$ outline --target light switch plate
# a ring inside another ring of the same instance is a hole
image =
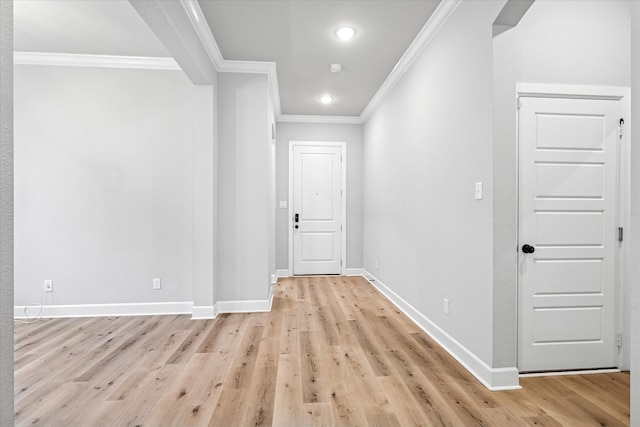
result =
[[[483,198],[483,184],[482,182],[479,182],[475,183],[475,199],[478,200],[482,200]]]

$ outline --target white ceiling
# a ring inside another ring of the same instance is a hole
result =
[[[14,51],[79,54],[164,57],[171,56],[127,0],[14,0]]]
[[[282,113],[296,115],[359,116],[437,7],[440,0],[306,0],[284,1],[256,0],[200,0],[199,4],[225,60],[267,61],[276,62]],[[14,5],[14,47],[15,51],[59,53],[167,57],[169,53],[126,0],[15,0]],[[341,24],[356,27],[356,37],[347,43],[336,38],[334,32]],[[317,99],[323,94],[331,94],[336,102],[324,106]],[[343,71],[338,74],[331,73],[328,66],[334,62],[342,63]]]
[[[436,8],[439,2],[434,0],[314,1],[257,1],[253,0],[213,1],[200,0],[199,3],[225,60],[251,60],[276,62],[282,110],[283,114],[335,115],[358,116],[363,110]],[[347,43],[335,37],[335,30],[343,25],[353,26],[357,32],[355,38]],[[322,105],[317,99],[325,93],[332,95],[336,101],[330,105]],[[329,65],[335,62],[341,63],[344,69],[338,74],[330,73]]]

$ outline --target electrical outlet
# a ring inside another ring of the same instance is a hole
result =
[[[449,315],[449,300],[445,298],[444,301],[444,314]]]
[[[52,280],[44,280],[43,289],[44,292],[53,292],[53,285]]]
[[[160,290],[161,288],[161,279],[159,278],[153,278],[153,289],[156,290]]]
[[[379,266],[379,262],[377,259],[375,262],[375,269],[378,270]]]

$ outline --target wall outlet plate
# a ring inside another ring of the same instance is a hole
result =
[[[154,290],[158,290],[161,289],[161,279],[159,278],[153,278],[153,282],[152,280],[153,285],[152,285]]]
[[[44,292],[53,292],[53,285],[52,280],[44,280],[43,289]]]

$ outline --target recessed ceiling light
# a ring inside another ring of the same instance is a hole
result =
[[[329,66],[331,73],[339,73],[342,69],[342,65],[339,63],[334,63]]]
[[[329,104],[333,101],[333,97],[332,97],[328,95],[324,95],[320,97],[320,102],[324,104]]]
[[[354,28],[350,27],[340,27],[342,28],[338,28],[336,32],[336,36],[342,40],[349,40],[355,36],[356,32]]]

